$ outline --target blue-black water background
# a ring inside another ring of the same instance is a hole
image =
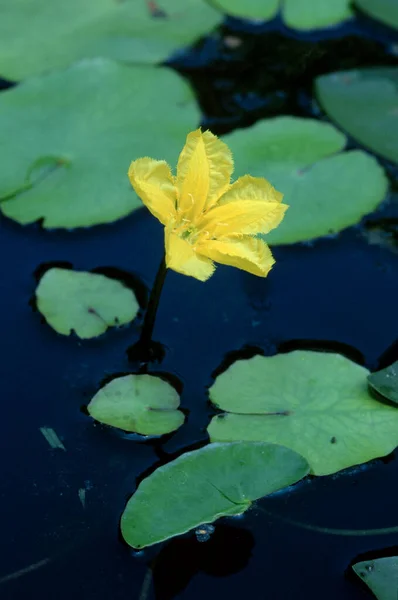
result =
[[[144,209],[114,224],[75,231],[43,231],[39,224],[24,228],[3,217],[1,221],[1,333],[3,350],[0,366],[2,408],[1,433],[2,476],[1,481],[0,598],[20,600],[36,596],[44,600],[83,598],[87,600],[128,600],[141,598],[149,563],[157,556],[147,598],[166,599],[178,596],[187,600],[220,597],[283,600],[287,598],[321,598],[325,600],[367,600],[372,594],[350,574],[350,563],[361,557],[385,555],[398,551],[398,534],[350,537],[317,533],[289,525],[264,513],[261,509],[323,527],[370,529],[398,525],[396,503],[398,464],[395,454],[333,476],[307,480],[291,490],[260,501],[242,518],[221,520],[208,542],[199,542],[193,533],[137,555],[122,542],[117,525],[126,502],[142,476],[186,450],[207,443],[206,427],[213,412],[206,394],[215,371],[235,358],[261,352],[268,355],[300,348],[338,351],[373,371],[398,359],[397,329],[398,265],[398,171],[382,158],[392,187],[391,200],[357,226],[335,237],[273,249],[278,264],[266,280],[223,266],[206,284],[170,272],[165,284],[154,336],[167,347],[163,363],[151,365],[150,371],[172,374],[183,386],[181,402],[188,416],[185,426],[165,439],[141,442],[92,422],[83,409],[106,378],[134,371],[125,350],[139,338],[139,323],[109,332],[97,340],[86,341],[60,336],[45,325],[31,303],[38,275],[47,266],[66,263],[82,270],[102,269],[114,276],[133,273],[150,288],[163,252],[162,226]],[[265,27],[228,19],[218,33],[203,40],[169,63],[192,82],[203,110],[202,125],[220,134],[281,113],[327,119],[313,100],[313,81],[317,75],[347,68],[396,64],[397,33],[361,17],[355,24],[303,37],[288,30],[277,20]],[[39,428],[53,427],[66,449],[50,449]],[[84,489],[84,507],[78,491]]]

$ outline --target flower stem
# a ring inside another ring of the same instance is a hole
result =
[[[158,270],[153,287],[150,294],[139,343],[141,347],[148,347],[151,341],[159,303],[161,294],[167,271],[165,256],[164,254]]]

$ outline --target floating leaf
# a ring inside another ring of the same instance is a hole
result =
[[[228,15],[250,19],[260,19],[265,21],[275,17],[279,9],[280,0],[207,0],[210,4],[219,9]]]
[[[250,19],[259,19],[266,21],[275,17],[281,8],[283,18],[287,26],[301,30],[308,30],[316,28],[322,28],[336,25],[346,20],[352,16],[352,12],[349,7],[351,0],[241,0],[206,0],[213,6],[218,8],[229,15]]]
[[[17,80],[66,66],[82,58],[102,57],[135,63],[155,63],[167,59],[169,55],[212,29],[220,20],[220,14],[202,0],[158,0],[151,2],[144,0],[67,0],[35,0],[33,12],[31,0],[2,0],[0,7],[0,75],[12,80]],[[158,88],[164,91],[168,88]]]
[[[398,404],[398,361],[387,367],[377,372],[371,373],[368,377],[368,381],[371,387],[377,391],[377,392],[391,401]]]
[[[340,72],[322,76],[316,80],[316,90],[318,98],[328,115],[357,140],[372,150],[389,159],[398,162],[398,68],[381,68],[377,68]]]
[[[95,337],[105,332],[108,327],[125,324],[133,320],[137,314],[139,306],[133,293],[120,282],[101,275],[88,272],[79,272],[58,268],[52,268],[47,271],[40,281],[36,291],[37,306],[49,325],[59,333],[69,335],[73,330],[78,337],[85,339]]]
[[[333,126],[314,120],[285,116],[262,121],[247,130],[240,129],[225,137],[234,155],[235,162],[239,169],[238,175],[249,172],[253,175],[266,177],[284,196],[284,202],[290,206],[281,225],[264,238],[271,244],[289,244],[337,232],[358,222],[365,215],[373,211],[384,198],[387,188],[387,180],[382,169],[375,159],[364,152],[358,150],[336,154],[344,149],[346,138]]]
[[[135,374],[116,378],[107,384],[97,392],[88,405],[88,413],[99,422],[143,435],[160,435],[172,432],[180,427],[184,421],[184,414],[177,409],[180,403],[179,396],[175,389],[170,384],[158,377],[145,374],[139,375]]]
[[[203,448],[184,454],[173,461],[159,468],[140,483],[137,490],[128,503],[122,516],[121,523],[122,534],[127,543],[135,548],[142,548],[186,532],[205,523],[212,523],[221,516],[237,515],[246,511],[253,501],[298,481],[308,473],[308,464],[301,456],[284,447],[262,443],[243,442],[234,444],[211,444]]]
[[[379,20],[383,23],[387,25],[398,29],[398,5],[397,0],[355,0],[355,4],[362,10],[368,14],[371,17]]]
[[[368,371],[340,355],[305,351],[297,351],[270,357],[257,356],[249,360],[237,361],[225,372],[220,375],[210,389],[210,399],[218,408],[227,412],[212,419],[208,429],[212,441],[264,441],[281,444],[294,450],[307,459],[314,475],[326,475],[389,453],[398,445],[398,411],[373,399],[368,391],[366,378]]]
[[[3,138],[7,140],[7,152],[3,153],[0,174],[0,207],[4,214],[24,225],[44,218],[44,226],[69,228],[111,222],[124,216],[142,205],[129,184],[127,172],[130,161],[138,156],[151,155],[175,163],[187,132],[196,125],[199,115],[190,90],[178,75],[166,68],[121,66],[104,60],[84,62],[65,71],[34,79],[2,93],[0,97],[0,127]],[[42,157],[60,157],[60,169],[54,166],[39,177],[35,176]],[[29,176],[33,186],[5,202],[3,196],[10,197],[10,190],[19,190]],[[158,101],[161,88],[162,102]]]
[[[351,0],[284,0],[282,7],[282,14],[285,24],[290,27],[301,30],[310,30],[316,28],[322,28],[337,25],[349,19],[353,14],[350,8]]]
[[[397,600],[398,580],[398,557],[395,556],[391,557],[385,557],[373,560],[359,562],[353,565],[353,570],[366,584],[374,594],[378,600]]]

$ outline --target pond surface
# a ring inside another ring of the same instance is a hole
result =
[[[193,533],[137,554],[122,542],[118,529],[120,516],[139,479],[185,450],[207,443],[206,427],[213,412],[206,396],[214,374],[240,356],[267,355],[304,348],[339,352],[374,371],[398,359],[397,325],[398,231],[398,170],[382,158],[392,187],[392,199],[358,225],[334,237],[273,249],[277,265],[266,281],[222,265],[206,284],[169,272],[164,289],[153,338],[165,344],[165,360],[150,367],[149,372],[172,374],[183,386],[181,405],[188,413],[187,423],[179,431],[161,440],[140,441],[93,423],[83,409],[106,378],[135,370],[125,354],[140,334],[136,323],[90,341],[59,336],[45,324],[31,302],[38,274],[50,266],[68,264],[79,270],[97,269],[130,282],[131,265],[141,265],[134,273],[150,288],[163,252],[163,229],[144,208],[118,223],[85,230],[44,232],[38,224],[23,228],[7,219],[1,218],[2,303],[1,328],[4,350],[1,365],[3,416],[1,421],[2,473],[0,492],[2,521],[0,595],[7,600],[37,596],[44,600],[77,598],[117,600],[178,597],[189,600],[220,597],[283,600],[287,598],[321,598],[325,600],[367,600],[372,594],[349,573],[350,564],[360,558],[391,554],[398,549],[398,534],[357,536],[332,535],[288,524],[280,516],[320,527],[367,530],[397,526],[396,496],[398,469],[396,454],[332,476],[306,479],[291,490],[257,502],[244,517],[220,520],[207,542]],[[203,125],[220,134],[265,117],[283,114],[326,117],[312,101],[312,82],[318,74],[355,67],[398,64],[392,48],[398,37],[389,30],[362,18],[356,25],[313,36],[293,36],[277,21],[266,27],[251,27],[229,19],[216,38],[207,38],[171,63],[192,81],[203,109]],[[65,447],[52,449],[40,429],[53,428]],[[155,559],[152,582],[147,567]]]

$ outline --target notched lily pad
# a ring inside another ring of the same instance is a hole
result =
[[[353,570],[372,591],[378,600],[396,600],[398,591],[398,556],[386,557],[373,560],[359,562],[353,565]]]
[[[343,152],[346,142],[345,136],[331,125],[311,119],[283,116],[262,121],[248,129],[240,129],[225,137],[234,155],[235,162],[239,167],[239,175],[249,172],[253,175],[266,177],[284,196],[284,201],[290,207],[279,227],[264,237],[270,245],[295,243],[338,232],[359,222],[363,216],[373,211],[385,197],[388,185],[387,179],[382,168],[375,159],[368,154],[358,150]]]
[[[366,147],[383,156],[398,163],[398,68],[377,67],[377,68],[354,70],[323,75],[316,80],[316,91],[319,101],[330,118]]]
[[[61,227],[66,228],[83,227],[112,222],[127,215],[143,205],[128,182],[127,171],[131,160],[140,156],[154,156],[175,164],[187,131],[195,127],[200,116],[190,89],[180,76],[166,68],[145,67],[120,65],[104,60],[94,60],[81,63],[64,71],[55,72],[47,76],[35,78],[2,93],[0,97],[0,127],[3,139],[7,140],[7,152],[3,152],[0,174],[0,209],[6,216],[26,225],[41,219],[45,228]],[[162,102],[159,102],[159,89],[162,89]]]
[[[398,361],[387,367],[377,372],[371,373],[368,377],[368,381],[371,387],[377,391],[380,394],[392,402],[398,404]]]
[[[198,37],[210,31],[220,20],[220,14],[202,0],[128,0],[35,0],[33,13],[31,0],[3,0],[0,4],[0,75],[11,80],[18,80],[64,67],[83,58],[103,57],[115,60],[136,63],[157,63],[165,60],[175,51],[193,42]]]
[[[211,444],[203,448],[183,454],[175,460],[159,468],[140,483],[137,490],[127,504],[121,519],[122,534],[127,543],[137,549],[157,543],[186,532],[203,524],[210,523],[223,516],[239,515],[246,511],[255,500],[297,482],[308,473],[308,464],[301,456],[286,448],[272,444],[243,442],[232,444]]]
[[[60,334],[67,335],[74,331],[78,337],[83,339],[95,337],[103,333],[110,327],[129,323],[135,318],[139,309],[139,305],[133,292],[118,281],[99,274],[87,272],[80,272],[58,268],[52,268],[47,271],[41,279],[36,290],[37,307],[51,327]]]
[[[231,0],[208,0],[212,5],[219,8],[229,15],[250,19],[259,19],[266,21],[275,17],[281,9],[283,19],[286,25],[292,28],[300,30],[308,30],[333,26],[342,23],[351,17],[353,13],[350,9],[351,0]]]
[[[210,399],[216,407],[227,412],[213,418],[208,428],[211,441],[263,441],[280,444],[295,450],[307,459],[314,475],[326,475],[389,453],[398,445],[398,411],[373,399],[368,391],[367,382],[368,371],[340,355],[305,351],[296,351],[270,357],[257,356],[249,360],[238,361],[218,377],[210,390]]]
[[[162,435],[178,429],[184,423],[184,414],[178,409],[180,402],[179,395],[170,384],[158,377],[146,374],[133,374],[116,378],[107,384],[97,392],[88,405],[88,412],[93,418],[102,423],[116,427],[129,432],[133,432],[143,435]]]
[[[387,25],[398,29],[398,4],[396,0],[354,0],[357,6],[371,17],[376,19]]]

